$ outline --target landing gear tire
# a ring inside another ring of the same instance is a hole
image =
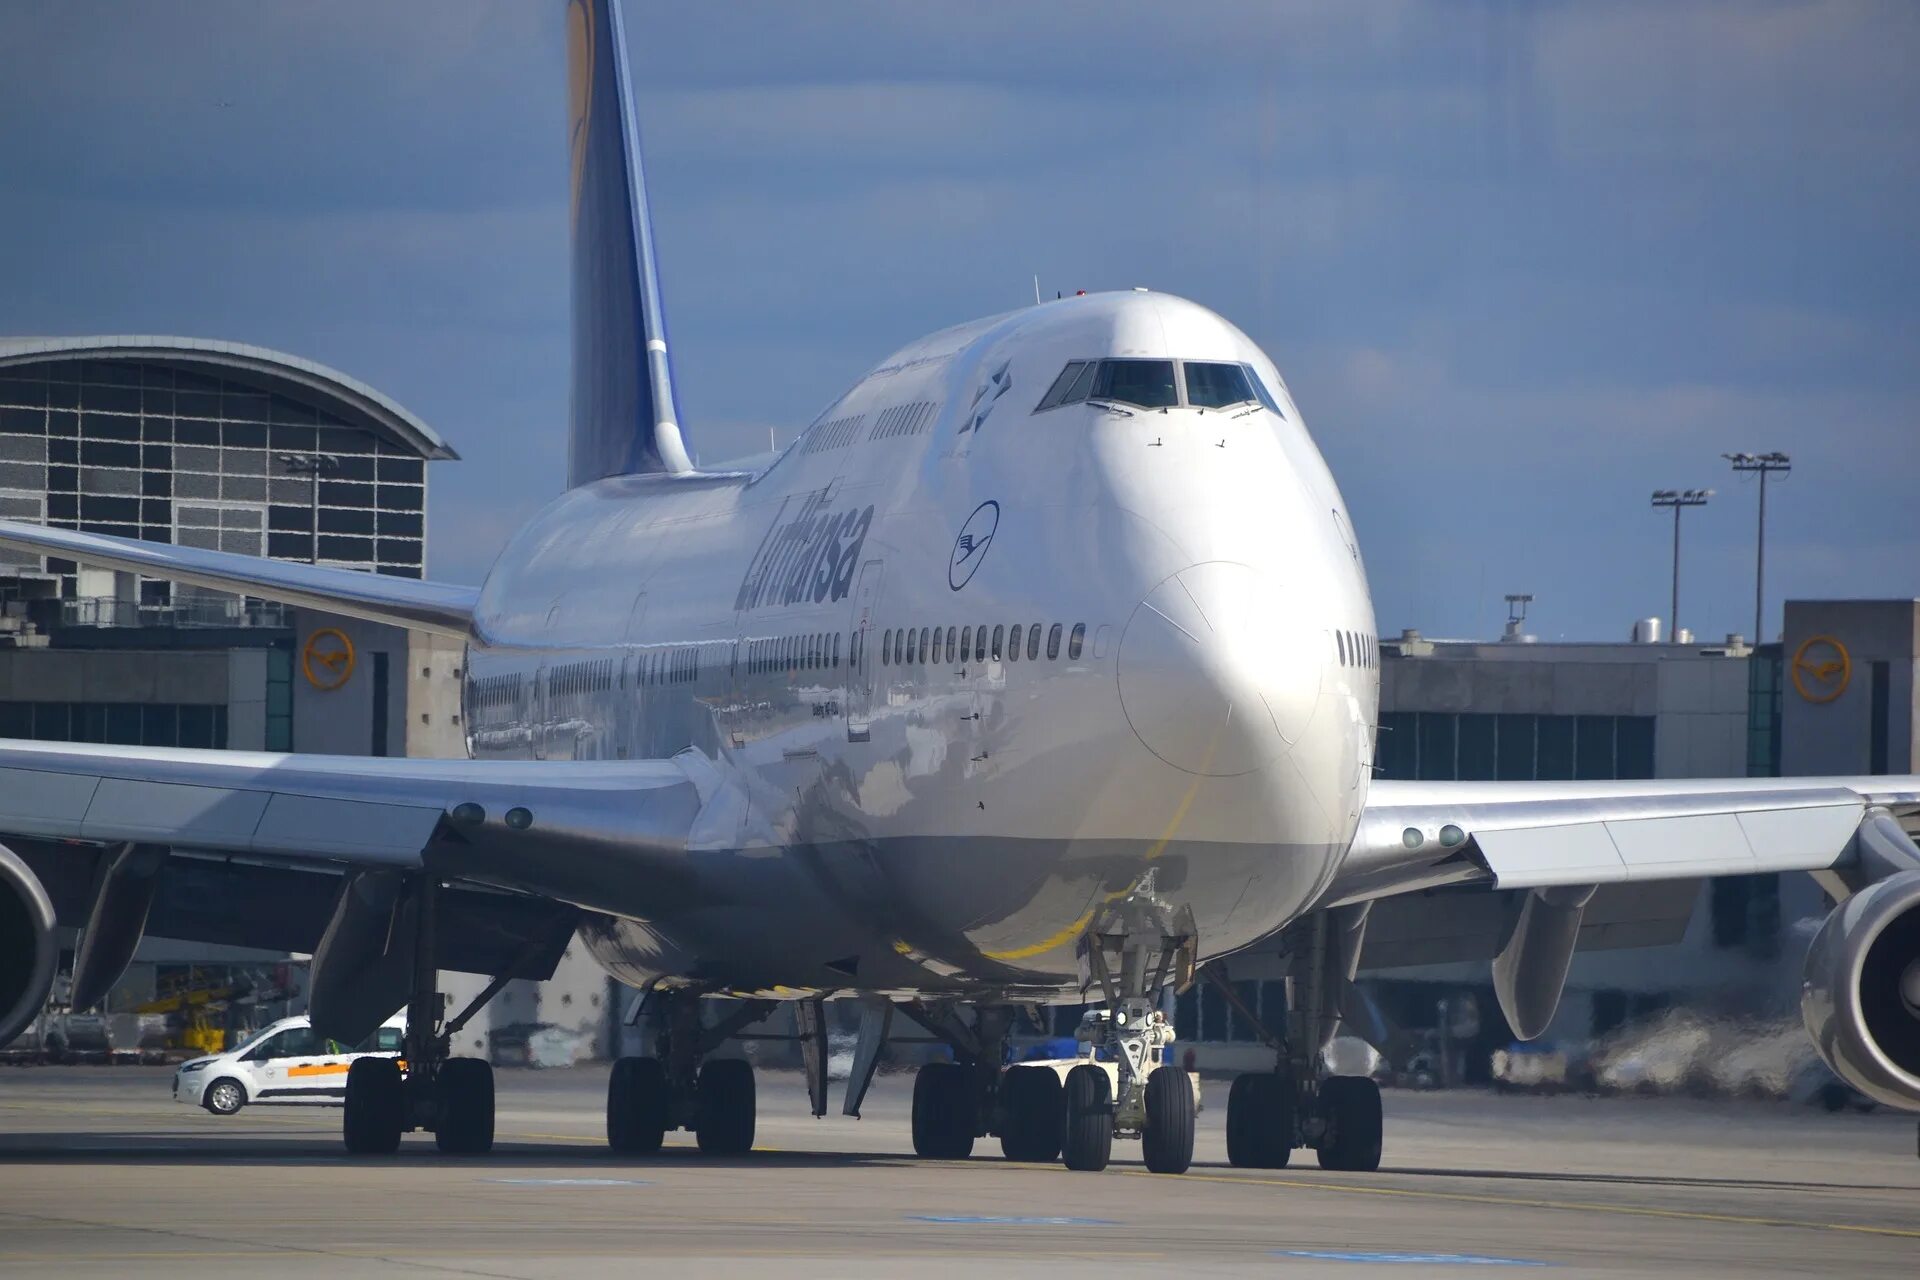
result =
[[[1273,1169],[1287,1167],[1296,1130],[1294,1115],[1294,1092],[1290,1078],[1281,1072],[1254,1072],[1237,1076],[1230,1090],[1226,1124],[1227,1151],[1230,1164],[1236,1167]]]
[[[1005,1159],[1024,1162],[1049,1163],[1059,1158],[1064,1120],[1064,1095],[1058,1074],[1050,1067],[1012,1066],[1006,1070],[1001,1081],[1008,1127],[1000,1136]]]
[[[1195,1141],[1195,1103],[1190,1078],[1176,1066],[1162,1065],[1149,1074],[1145,1090],[1146,1126],[1142,1135],[1143,1158],[1148,1170],[1155,1173],[1184,1174],[1191,1165]]]
[[[1383,1122],[1380,1094],[1376,1082],[1364,1077],[1330,1077],[1320,1086],[1319,1099],[1329,1125],[1329,1131],[1318,1152],[1320,1166],[1327,1170],[1369,1172],[1378,1170],[1382,1154]]]
[[[960,1063],[935,1062],[924,1065],[916,1072],[912,1109],[912,1137],[916,1155],[930,1159],[965,1159],[971,1155],[975,1137],[972,1070]]]
[[[1070,1070],[1065,1083],[1066,1116],[1063,1132],[1062,1155],[1067,1168],[1079,1171],[1101,1171],[1109,1163],[1113,1138],[1112,1082],[1101,1066],[1083,1063]]]
[[[441,1152],[454,1155],[481,1155],[490,1151],[494,1141],[495,1093],[492,1067],[487,1061],[473,1058],[449,1058],[441,1066],[434,1080],[439,1112],[436,1123],[436,1144]]]
[[[208,1086],[203,1095],[202,1104],[210,1113],[222,1116],[236,1114],[247,1102],[245,1089],[239,1082],[229,1078],[223,1078]]]
[[[404,1082],[397,1062],[390,1058],[362,1058],[353,1062],[349,1069],[344,1100],[343,1135],[348,1152],[357,1155],[391,1155],[399,1146],[405,1120]]]
[[[697,1112],[696,1138],[700,1151],[712,1155],[741,1155],[751,1152],[756,1124],[756,1093],[752,1064],[740,1059],[713,1059],[700,1068],[696,1084]]]
[[[664,1064],[658,1059],[650,1057],[626,1057],[616,1061],[609,1079],[607,1106],[607,1134],[609,1145],[616,1153],[635,1155],[652,1154],[661,1150],[668,1123],[670,1093]]]

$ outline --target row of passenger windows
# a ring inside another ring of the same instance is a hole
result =
[[[1128,358],[1068,362],[1037,406],[1035,412],[1087,401],[1107,401],[1151,409],[1179,406],[1219,409],[1256,402],[1274,413],[1284,415],[1251,367],[1242,363],[1187,361]]]
[[[548,675],[548,688],[551,696],[561,697],[613,689],[617,672],[614,660],[607,658],[570,663],[551,668]]]
[[[816,633],[751,641],[746,642],[745,665],[748,674],[778,673],[793,670],[809,670],[837,668],[841,665],[841,634],[837,633]]]
[[[1040,659],[1044,633],[1045,658],[1057,661],[1062,647],[1063,624],[1056,623],[1047,628],[1046,624],[1022,624],[969,627],[934,627],[887,629],[882,636],[881,661],[883,665],[999,660],[1018,661],[1023,655],[1029,660]],[[1066,637],[1067,660],[1076,661],[1082,656],[1087,624],[1076,623]]]
[[[1336,645],[1340,664],[1344,666],[1372,668],[1377,666],[1378,658],[1376,640],[1367,634],[1344,631],[1335,631]]]

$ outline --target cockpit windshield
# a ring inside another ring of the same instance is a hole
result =
[[[1175,406],[1180,402],[1172,360],[1112,359],[1101,361],[1088,398],[1111,401],[1150,409]]]
[[[1202,409],[1221,409],[1255,402],[1277,415],[1286,416],[1250,366],[1242,363],[1164,360],[1137,358],[1068,361],[1034,410],[1038,412],[1091,400],[1150,409],[1184,406]]]
[[[1237,364],[1188,361],[1184,363],[1189,405],[1204,408],[1217,408],[1251,402],[1255,399],[1246,368]]]

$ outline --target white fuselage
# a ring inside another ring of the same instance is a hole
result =
[[[697,752],[720,781],[674,867],[580,903],[603,914],[584,933],[602,963],[630,982],[663,976],[729,989],[1007,990],[1047,995],[1073,986],[1075,941],[1098,905],[1152,877],[1153,892],[1194,914],[1202,957],[1242,948],[1311,906],[1351,841],[1366,794],[1377,700],[1373,617],[1362,564],[1340,496],[1271,362],[1244,335],[1208,310],[1169,296],[1137,292],[1074,298],[943,332],[904,349],[861,380],[771,464],[740,473],[612,478],[565,494],[510,543],[484,585],[467,672],[465,721],[475,756],[637,760]],[[1095,400],[1034,411],[1067,362],[1106,356],[1245,363],[1276,404],[1148,409]]]

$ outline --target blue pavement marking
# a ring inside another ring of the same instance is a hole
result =
[[[1118,1225],[1115,1221],[1077,1217],[1033,1216],[920,1215],[907,1215],[907,1220],[941,1224],[1003,1225]]]
[[[1515,1266],[1540,1267],[1552,1265],[1542,1261],[1467,1254],[1437,1253],[1341,1251],[1327,1250],[1275,1250],[1276,1256],[1307,1259],[1382,1264]]]
[[[652,1185],[650,1180],[604,1178],[489,1178],[482,1181],[509,1185],[550,1187],[559,1186],[641,1186]]]

